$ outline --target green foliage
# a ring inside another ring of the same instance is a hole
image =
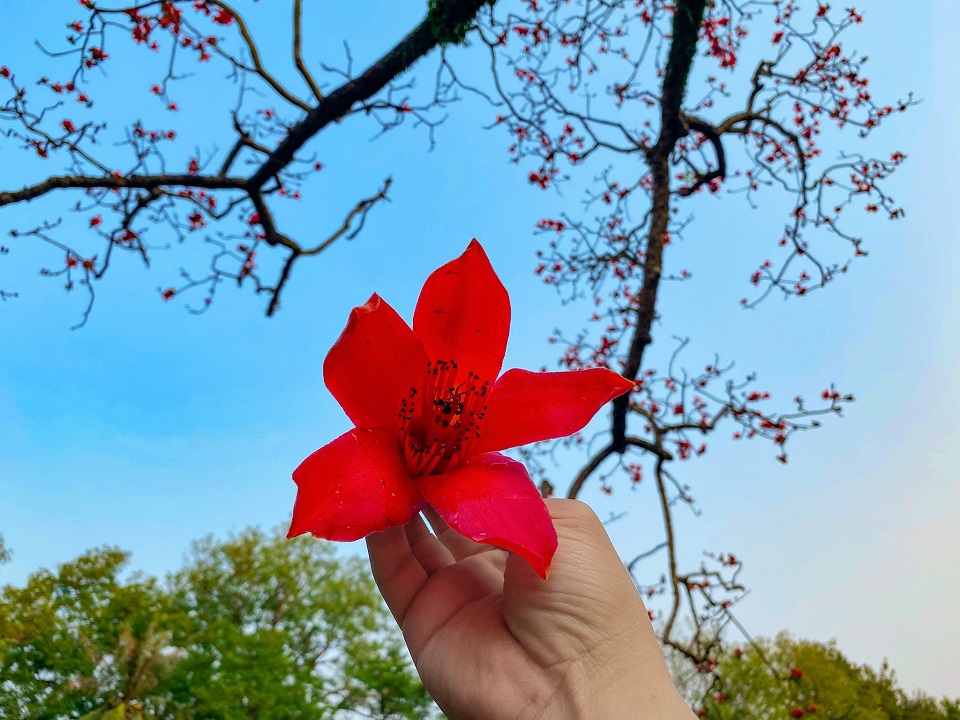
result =
[[[238,720],[242,718],[324,720],[361,716],[384,719],[424,717],[431,702],[410,667],[400,641],[363,562],[339,559],[329,544],[306,538],[288,541],[281,535],[249,530],[220,543],[210,537],[196,543],[184,567],[162,584],[151,578],[124,573],[128,555],[111,547],[92,551],[52,572],[36,572],[23,588],[5,587],[0,595],[0,720],[161,718],[172,720]]]
[[[705,692],[706,700],[699,704],[711,720],[726,720],[747,717],[763,720],[767,718],[788,718],[798,709],[804,712],[801,717],[855,720],[955,720],[958,703],[945,700],[938,701],[926,695],[908,696],[897,684],[894,673],[885,662],[879,670],[852,662],[841,653],[834,642],[824,643],[795,639],[783,632],[772,640],[759,640],[756,646],[745,649],[741,655],[732,654],[720,660],[716,669],[719,680]]]
[[[153,580],[134,576],[124,583],[118,578],[127,560],[127,554],[117,549],[106,548],[89,552],[60,567],[56,574],[44,570],[34,574],[23,589],[5,587],[0,598],[0,719],[78,717],[112,701],[122,685],[116,680],[128,655],[125,646],[130,635],[148,635],[154,618],[161,618],[165,612],[165,604]]]

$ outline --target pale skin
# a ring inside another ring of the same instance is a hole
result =
[[[626,719],[691,720],[694,716],[673,685],[642,600],[598,518],[588,506],[576,500],[548,499],[547,504],[558,534],[559,545],[547,580],[542,580],[524,559],[491,546],[474,543],[449,528],[431,509],[424,513],[436,533],[432,535],[420,515],[403,526],[368,536],[367,543],[374,578],[400,627],[426,689],[450,720],[509,720]]]

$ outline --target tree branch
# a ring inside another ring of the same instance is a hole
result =
[[[295,0],[293,11],[294,42],[293,50],[295,65],[317,101],[323,100],[323,95],[305,64],[302,55],[302,0]]]
[[[95,176],[54,176],[32,186],[26,186],[18,191],[0,192],[0,207],[32,200],[58,189],[111,189],[134,188],[151,190],[168,186],[192,187],[208,189],[234,189],[248,192],[248,179],[240,177],[227,177],[203,175],[177,174],[141,175],[135,174],[127,176],[119,175]]]
[[[599,467],[606,458],[618,451],[616,444],[611,443],[594,455],[575,478],[569,489],[567,497],[575,500],[586,481]],[[638,437],[628,436],[624,438],[624,444],[639,447],[657,456],[660,461],[673,459],[672,454],[656,444]]]
[[[672,41],[665,70],[661,100],[661,126],[658,140],[647,154],[653,184],[650,227],[643,269],[643,284],[637,297],[635,310],[636,322],[622,373],[627,379],[635,380],[640,369],[644,351],[651,341],[651,328],[656,315],[656,302],[662,270],[663,249],[670,217],[670,175],[669,158],[675,144],[684,133],[681,117],[681,104],[686,83],[694,59],[701,24],[707,0],[685,0],[677,5],[672,24]],[[613,401],[612,444],[619,454],[626,450],[626,418],[630,400],[628,395],[622,395]]]
[[[366,100],[383,88],[387,83],[405,71],[439,43],[435,30],[439,24],[452,32],[455,27],[472,20],[487,0],[447,0],[436,5],[422,22],[392,49],[359,76],[341,86],[328,95],[313,108],[302,121],[293,127],[285,139],[249,180],[253,188],[261,187],[291,162],[295,154],[322,128],[346,114],[356,103]]]
[[[314,248],[302,251],[302,255],[318,255],[336,240],[345,235],[350,229],[355,218],[360,216],[360,225],[348,235],[348,239],[352,239],[362,227],[369,209],[377,202],[387,198],[387,193],[392,183],[392,179],[388,177],[376,195],[362,200],[351,210],[338,230]]]
[[[691,115],[682,114],[682,120],[685,126],[692,130],[702,133],[713,145],[717,159],[717,168],[709,172],[700,174],[691,186],[678,189],[678,194],[684,197],[690,195],[702,186],[711,182],[716,179],[724,179],[726,175],[726,158],[720,135],[714,127],[706,121]]]

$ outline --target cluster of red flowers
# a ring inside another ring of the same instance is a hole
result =
[[[740,24],[731,25],[731,17],[723,15],[716,17],[709,15],[704,20],[701,27],[702,36],[706,39],[708,46],[708,54],[719,60],[721,69],[733,69],[738,61],[736,51],[740,40],[748,35],[748,31]]]

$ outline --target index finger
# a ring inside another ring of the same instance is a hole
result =
[[[366,543],[373,576],[387,605],[398,624],[402,626],[403,621],[412,603],[428,578],[428,574],[417,559],[410,546],[405,527],[397,526],[369,535],[366,539]]]

